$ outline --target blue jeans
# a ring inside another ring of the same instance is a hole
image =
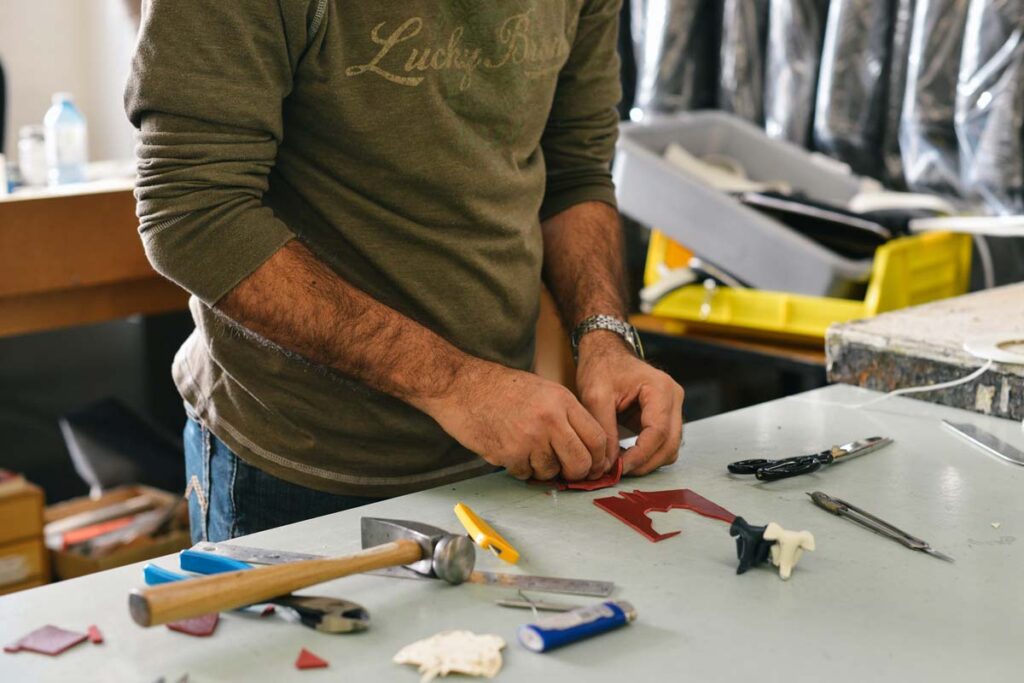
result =
[[[364,505],[380,499],[337,495],[311,489],[284,481],[244,462],[202,424],[190,417],[184,429],[184,444],[192,543],[203,541],[217,542]]]

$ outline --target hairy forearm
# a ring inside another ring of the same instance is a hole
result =
[[[572,207],[546,220],[542,225],[544,244],[544,261],[543,276],[556,301],[565,324],[571,329],[589,316],[601,314],[624,318],[626,314],[623,267],[621,228],[618,213],[613,207],[601,202],[586,202]]]
[[[296,240],[292,240],[218,302],[217,308],[242,326],[286,350],[296,353],[314,363],[330,367],[375,389],[394,396],[424,410],[434,401],[446,396],[465,367],[480,361],[462,352],[428,329],[384,305],[345,281]]]

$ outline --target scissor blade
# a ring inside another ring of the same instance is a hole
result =
[[[935,550],[929,546],[921,549],[924,552],[939,559],[941,559],[951,563],[955,563],[954,558],[936,550]]]

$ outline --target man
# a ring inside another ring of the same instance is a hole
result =
[[[624,456],[624,471],[640,476],[676,459],[681,437],[682,388],[637,357],[624,318],[619,226],[609,168],[617,127],[617,19],[621,0],[394,0],[348,4],[335,0],[151,0],[144,18],[126,96],[128,116],[140,130],[137,193],[141,236],[154,267],[191,292],[196,329],[175,359],[173,373],[190,415],[185,441],[193,532],[197,538],[221,539],[480,474],[500,465],[516,478],[598,478],[618,458],[617,421],[630,418],[640,437]],[[542,276],[578,339],[578,400],[566,389],[529,372]]]

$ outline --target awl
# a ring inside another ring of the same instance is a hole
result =
[[[929,543],[908,533],[852,504],[819,491],[807,493],[815,505],[835,515],[844,517],[857,524],[897,542],[910,549],[920,551],[948,562],[954,562],[953,558],[932,548]]]

